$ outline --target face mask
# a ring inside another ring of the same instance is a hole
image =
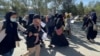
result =
[[[11,18],[12,23],[13,22],[16,22],[17,21],[16,18]]]

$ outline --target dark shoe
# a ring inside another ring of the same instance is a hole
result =
[[[89,40],[87,41],[91,42],[93,41]]]
[[[94,43],[96,42],[92,39],[91,39],[87,41],[90,41],[88,42]]]
[[[44,43],[42,44],[40,44],[40,46],[41,48],[46,46],[45,45]]]
[[[91,39],[92,43],[95,43],[95,40],[93,39]]]
[[[41,43],[40,45],[41,49],[43,46]]]
[[[41,44],[44,44],[43,40],[42,42],[41,40]]]
[[[53,48],[53,46],[51,45],[47,46],[50,48]]]

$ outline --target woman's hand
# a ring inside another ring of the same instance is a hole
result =
[[[35,41],[34,44],[35,44],[39,41],[39,37],[37,36]]]
[[[34,36],[38,37],[40,35],[38,33],[34,33]]]
[[[30,37],[33,35],[31,31],[29,34],[29,38]]]
[[[36,39],[34,43],[35,45],[39,40],[39,35],[40,34],[36,33],[33,35],[36,36]]]
[[[16,41],[16,47],[20,47],[20,45],[19,41]]]
[[[38,41],[37,40],[33,43],[36,44]]]

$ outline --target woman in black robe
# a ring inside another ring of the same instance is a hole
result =
[[[86,23],[85,24],[86,28],[87,26],[87,40],[91,41],[89,42],[94,42],[94,38],[95,39],[97,34],[97,30],[94,30],[94,24],[97,24],[92,20],[91,16],[88,16],[88,19]]]
[[[60,13],[57,17],[56,24],[55,23],[55,28],[53,36],[51,40],[51,42],[49,46],[50,47],[54,47],[52,45],[58,46],[62,47],[70,45],[69,44],[63,33],[64,32],[63,29],[63,17]]]
[[[12,56],[15,47],[16,47],[16,41],[20,41],[20,39],[18,35],[18,31],[17,31],[19,29],[23,31],[26,31],[26,29],[24,29],[20,24],[17,23],[17,13],[13,11],[9,12],[5,15],[5,21],[4,21],[2,26],[0,25],[0,27],[2,27],[2,29],[0,29],[1,31],[5,30],[5,33],[4,32],[5,36],[4,39],[0,42],[0,55],[3,55],[3,56]],[[0,23],[0,24],[2,24]],[[1,37],[1,36],[0,36]],[[18,43],[18,42],[17,43]]]

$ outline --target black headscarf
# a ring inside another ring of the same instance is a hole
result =
[[[37,14],[35,15],[34,15],[32,19],[41,19],[41,16]]]
[[[63,18],[62,14],[58,14],[56,22],[56,29],[59,29],[61,26],[62,28],[62,26],[64,22],[63,23]]]
[[[11,20],[10,19],[12,15],[16,15],[17,13],[13,11],[6,13],[5,18],[6,21],[5,22],[6,28],[5,26],[6,32],[6,33],[10,33],[11,31],[10,32],[11,28],[11,24],[10,26]]]
[[[34,16],[34,14],[29,14],[28,21],[28,26],[31,24]]]

